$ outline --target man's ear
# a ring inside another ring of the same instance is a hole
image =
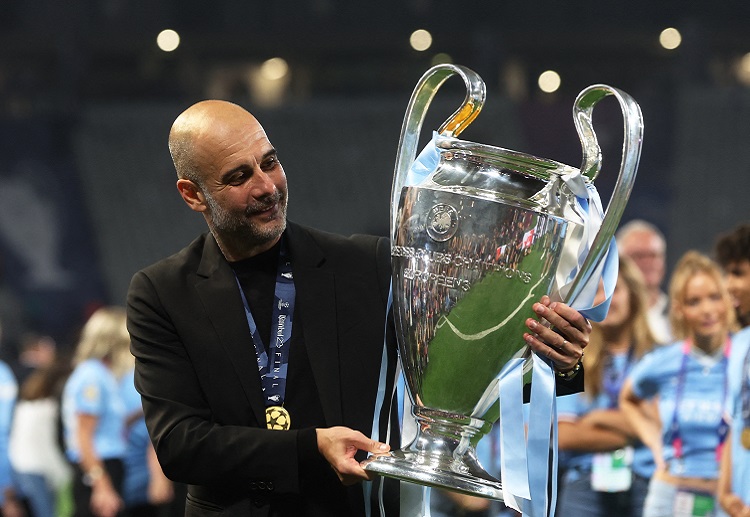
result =
[[[207,206],[205,200],[205,196],[201,190],[193,181],[186,179],[178,179],[177,184],[177,188],[181,196],[190,209],[199,212],[203,212],[207,210]]]

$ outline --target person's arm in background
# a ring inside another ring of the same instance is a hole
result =
[[[649,401],[639,398],[634,392],[631,379],[627,379],[624,384],[620,393],[619,405],[636,434],[640,439],[652,452],[657,470],[665,468],[663,456],[662,437],[661,423],[654,417],[654,412]]]
[[[112,483],[104,467],[104,463],[96,452],[94,445],[94,436],[99,420],[98,416],[84,413],[76,413],[77,425],[76,438],[80,452],[80,458],[79,465],[86,479],[86,483],[90,485],[92,490],[90,505],[91,510],[95,515],[103,517],[114,517],[122,507],[123,503]]]
[[[750,506],[745,505],[740,497],[733,493],[732,488],[732,471],[731,444],[732,434],[730,430],[727,436],[723,446],[717,492],[717,498],[721,506],[730,517],[750,517]]]
[[[171,481],[165,476],[158,461],[153,445],[149,442],[147,449],[147,463],[149,472],[148,499],[149,503],[153,505],[160,505],[170,502],[174,496],[173,486]]]

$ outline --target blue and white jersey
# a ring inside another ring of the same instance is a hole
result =
[[[12,485],[11,467],[8,452],[9,440],[13,411],[18,392],[18,386],[14,375],[6,363],[0,361],[0,505],[4,502],[4,490]]]
[[[65,385],[62,401],[62,409],[66,452],[69,459],[76,463],[80,461],[80,451],[76,436],[77,432],[77,414],[85,414],[97,417],[98,421],[94,436],[94,450],[101,459],[123,459],[126,450],[125,435],[125,408],[117,381],[112,372],[99,360],[90,359],[79,364],[73,371]]]
[[[724,400],[727,387],[726,362],[722,350],[711,356],[705,355],[693,347],[687,355],[683,353],[684,342],[679,342],[658,348],[646,355],[633,369],[630,375],[634,394],[641,399],[650,399],[657,395],[662,432],[663,455],[672,475],[684,477],[718,478],[717,448],[719,444],[719,425],[724,413]],[[675,415],[682,445],[681,459],[677,455],[670,432]]]
[[[142,410],[142,404],[140,395],[134,387],[134,371],[132,369],[121,378],[121,391],[129,423],[126,433],[127,448],[124,460],[125,468],[125,475],[123,485],[123,492],[124,502],[127,507],[148,503],[148,492],[149,474],[147,458],[147,453],[149,445],[149,438]],[[131,416],[140,413],[140,417],[131,421]]]
[[[744,504],[750,505],[750,451],[743,446],[740,440],[742,432],[746,425],[742,413],[742,385],[750,382],[750,372],[748,368],[750,349],[750,326],[735,335],[732,340],[732,347],[729,360],[728,375],[729,386],[728,391],[727,409],[731,419],[731,452],[732,474],[732,491],[743,500]]]
[[[584,392],[558,397],[557,403],[558,421],[563,422],[574,422],[594,410],[616,408],[619,391],[611,393],[604,387],[601,392],[594,398]],[[643,477],[651,477],[654,470],[654,464],[651,452],[647,447],[639,443],[634,448],[633,463],[632,467],[633,472]],[[576,468],[587,471],[591,470],[594,453],[575,451],[564,451],[560,454],[566,468]],[[629,356],[626,352],[611,355],[611,365],[603,370],[603,378],[611,374],[621,379],[625,377],[627,371],[630,367],[629,362]]]

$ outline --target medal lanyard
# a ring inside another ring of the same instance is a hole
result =
[[[614,357],[609,353],[609,364],[604,373],[603,386],[609,398],[609,409],[614,409],[618,407],[619,394],[624,380],[628,373],[632,365],[633,361],[634,348],[631,346],[628,351],[625,363],[621,370],[616,369],[614,363]]]
[[[256,354],[259,374],[261,379],[261,385],[266,402],[266,406],[282,405],[284,400],[289,356],[289,342],[292,330],[292,319],[294,311],[295,291],[291,265],[284,241],[282,241],[279,256],[275,289],[272,325],[268,352],[266,350],[261,339],[247,300],[239,280],[235,275],[242,299]]]
[[[668,436],[671,437],[672,445],[674,449],[675,459],[680,460],[683,456],[683,441],[679,431],[679,424],[678,411],[684,390],[684,386],[687,374],[687,363],[692,343],[689,339],[684,341],[682,349],[682,358],[680,370],[678,376],[673,416]],[[721,453],[729,428],[723,412],[717,427],[718,443],[716,449],[716,456],[718,462],[721,457]],[[727,338],[724,348],[722,360],[724,367],[723,394],[721,400],[723,405],[727,395],[728,386],[727,373],[727,367],[728,359],[731,347],[731,339]]]

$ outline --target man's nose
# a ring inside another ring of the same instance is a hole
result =
[[[258,167],[256,170],[250,183],[251,193],[252,196],[259,199],[274,194],[276,190],[276,185],[271,176]]]

